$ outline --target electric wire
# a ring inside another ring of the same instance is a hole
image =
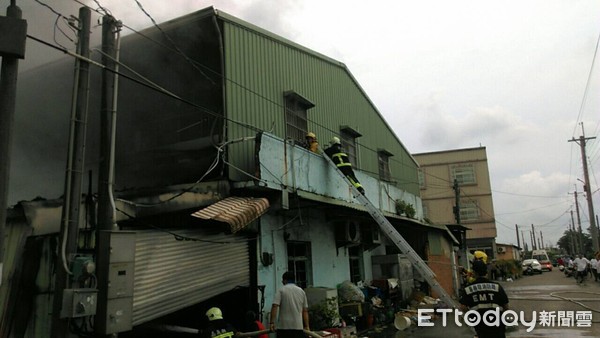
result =
[[[27,33],[27,37],[35,41],[74,57],[81,59],[103,69],[114,73],[120,76],[145,87],[166,95],[181,102],[191,106],[203,112],[215,117],[220,118],[258,132],[263,131],[260,128],[238,121],[223,116],[205,107],[178,96],[172,92],[157,88],[153,85],[137,79],[129,75],[109,69],[102,64],[90,59],[82,57],[82,56],[63,48],[52,44],[31,35]]]
[[[155,21],[137,0],[135,0],[138,5],[143,12],[152,20],[157,29],[159,29],[165,36],[174,46],[179,54],[183,56],[186,60],[194,65],[199,62],[192,60],[183,53],[166,34],[156,23]],[[223,75],[219,75],[224,79],[232,82],[244,89],[248,90],[264,99],[265,99],[285,109],[285,107],[280,104],[269,99],[243,86],[242,85],[224,77]],[[335,134],[339,132],[330,129],[312,121],[310,121],[314,124],[332,132]],[[370,148],[357,142],[357,145],[374,152],[376,152],[376,150]],[[160,87],[155,84],[152,85],[164,93],[167,94],[164,88]],[[401,165],[409,166],[403,162],[397,161],[393,158],[392,161]],[[183,99],[171,93],[168,95],[177,99],[182,100]],[[109,12],[104,8],[96,1],[100,8],[106,13]],[[154,40],[132,29],[134,32],[139,34],[153,41]],[[240,171],[246,174],[249,174],[234,166],[230,166],[235,169]],[[414,183],[418,182],[404,180],[405,182]],[[136,76],[144,78],[138,73],[136,73]],[[250,174],[248,175],[254,179],[258,179]],[[81,3],[80,1],[74,0],[76,2]],[[216,74],[219,72],[212,71]],[[166,47],[162,43],[161,46]],[[131,29],[131,28],[126,26],[126,28]],[[97,10],[95,11],[102,14]],[[235,123],[237,121],[231,121]],[[147,79],[143,78],[147,81],[148,83]],[[220,117],[224,116],[218,115]],[[244,125],[247,127],[249,125]],[[375,172],[371,174],[376,174]],[[230,163],[227,164],[231,165]]]
[[[93,0],[96,4],[98,7],[98,9],[102,11],[104,15],[108,15],[112,16],[112,13],[100,4],[99,0]]]
[[[600,43],[600,33],[598,36],[594,53],[592,60],[591,66],[589,71],[585,89],[579,111],[576,121],[576,124],[573,131],[573,136],[574,138],[575,134],[577,126],[577,122],[580,122],[585,106],[590,87],[591,81],[592,76],[598,51],[598,50]]]
[[[153,24],[162,34],[173,46],[184,59],[195,69],[209,81],[214,85],[217,84],[209,77],[199,68],[195,64],[177,45],[165,31],[160,27],[152,16],[147,12],[143,6],[138,0],[134,0],[142,12],[151,20]]]
[[[76,41],[70,37],[67,33],[62,30],[58,24],[59,20],[62,19],[66,21],[67,23],[69,22],[69,18],[64,15],[56,10],[51,6],[45,3],[40,0],[33,0],[37,3],[42,6],[47,8],[49,10],[56,15],[56,19],[54,23],[53,34],[53,39],[55,43],[65,49],[69,49],[63,45],[57,40],[56,33],[57,30],[61,32],[67,39],[73,43]]]
[[[231,82],[236,85],[240,87],[259,97],[279,106],[282,104],[277,103],[250,89],[230,79],[226,78],[218,72],[213,70],[209,67],[207,67],[196,61],[192,60],[184,54],[181,50],[177,49],[176,52],[184,57],[186,61],[191,62],[195,65],[199,65],[226,80]],[[162,47],[172,50],[172,49],[165,45],[160,43],[136,30],[126,25],[123,25],[127,28],[131,30],[135,33],[146,38]],[[154,19],[144,8],[139,1],[135,0],[138,5],[143,12],[150,18],[157,29],[162,30],[156,23]],[[314,124],[320,127],[337,134],[339,132],[330,129],[312,121],[310,121]],[[358,145],[366,149],[375,152],[377,151],[361,144],[357,142]],[[392,161],[401,165],[405,165],[403,162],[399,162],[392,158]],[[81,2],[77,0],[73,0],[85,6],[87,6]],[[590,70],[590,74],[592,73],[593,67],[593,62]],[[175,48],[176,46],[173,41],[169,38],[168,39],[174,44]],[[596,53],[598,49],[598,43],[596,47]],[[583,103],[580,111],[580,113],[583,109]],[[600,35],[598,40],[600,43]],[[588,91],[586,87],[586,95]],[[588,82],[589,85],[589,79]]]
[[[181,56],[195,68],[202,72],[198,67],[201,67],[209,71],[220,78],[233,84],[253,95],[267,102],[287,111],[288,109],[286,106],[267,97],[229,78],[207,66],[206,66],[199,62],[188,57],[181,49],[177,48],[176,44],[166,35],[167,39],[171,41],[175,49],[169,47],[125,24],[123,24],[124,27],[139,35],[160,46]],[[339,131],[334,130],[312,120],[307,119],[311,124],[337,135]],[[160,30],[163,34],[167,34],[156,24],[156,21],[144,10],[142,5],[140,9],[152,20],[156,28]],[[374,153],[378,153],[378,150],[369,147],[357,141],[357,145],[364,149],[368,150]],[[390,161],[405,167],[413,167],[392,157]],[[78,3],[85,5],[78,0],[72,0]],[[409,182],[413,184],[417,182]],[[135,0],[139,4],[137,0]]]

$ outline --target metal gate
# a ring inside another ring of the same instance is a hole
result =
[[[178,236],[159,230],[138,231],[136,242],[133,308],[133,317],[132,321],[134,326],[177,311],[233,289],[237,286],[246,286],[250,285],[248,242],[244,237],[220,234],[208,234],[200,229],[172,230]]]

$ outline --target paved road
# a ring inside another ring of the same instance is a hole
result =
[[[526,276],[511,282],[500,282],[506,290],[510,300],[509,308],[520,314],[521,310],[526,321],[531,323],[534,310],[537,314],[536,326],[528,333],[525,325],[509,328],[506,337],[600,337],[600,283],[589,279],[582,285],[577,285],[574,278],[568,278],[556,268],[554,271],[532,276]],[[453,320],[448,320],[446,326],[442,325],[440,317],[434,321],[434,327],[419,327],[413,326],[403,331],[396,331],[391,324],[384,328],[380,328],[379,332],[372,331],[362,335],[375,338],[443,337],[473,337],[473,333],[464,324],[461,328],[455,324]],[[589,327],[581,327],[575,322],[569,326],[565,318],[569,312],[574,316],[582,311],[591,311],[592,320]],[[555,315],[554,326],[545,326],[541,324],[541,310]],[[562,320],[558,321],[559,311],[563,311],[561,315]]]
[[[545,272],[541,275],[527,276],[511,282],[501,282],[510,299],[510,308],[518,312],[523,311],[526,320],[531,321],[533,317],[533,311],[537,311],[537,326],[530,332],[526,332],[527,328],[523,325],[509,331],[507,337],[600,337],[600,282],[595,282],[591,276],[581,285],[576,284],[575,278],[568,278],[557,269],[550,272]],[[580,325],[587,325],[586,320],[580,322],[568,323],[569,319],[564,319],[570,314],[586,316],[585,310],[591,316],[590,327],[585,327]],[[556,315],[554,326],[541,325],[540,310]],[[559,321],[558,316],[564,318]],[[566,311],[562,314],[558,311]]]

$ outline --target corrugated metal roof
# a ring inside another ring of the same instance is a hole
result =
[[[229,224],[231,228],[231,232],[234,233],[242,229],[248,224],[266,212],[269,207],[269,201],[265,198],[239,197],[230,197],[213,204],[192,214],[195,217],[208,220],[210,219]]]

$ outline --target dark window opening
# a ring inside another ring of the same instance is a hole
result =
[[[302,288],[306,288],[309,284],[311,286],[312,274],[310,252],[310,243],[306,242],[288,242],[287,246],[288,258],[288,271],[293,272],[296,280],[296,284]]]
[[[314,104],[293,91],[284,92],[285,102],[285,110],[286,138],[295,140],[299,142],[304,142],[305,137],[308,130],[308,123],[307,110],[314,107]]]
[[[389,163],[389,158],[394,155],[385,150],[379,150],[378,153],[378,159],[379,175],[381,180],[386,181],[391,181],[391,175]]]

